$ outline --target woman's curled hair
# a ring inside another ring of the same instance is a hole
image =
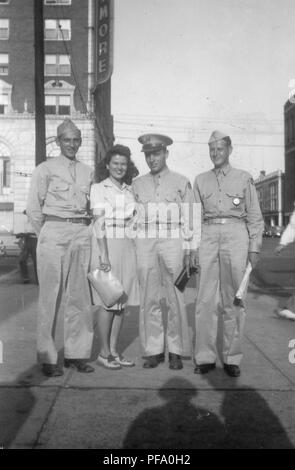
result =
[[[138,176],[139,172],[137,168],[131,159],[131,152],[129,147],[122,145],[118,144],[111,147],[106,153],[105,157],[98,163],[97,168],[97,181],[98,183],[104,180],[109,177],[109,171],[107,167],[111,160],[114,155],[118,155],[126,157],[127,161],[127,170],[125,175],[123,179],[123,182],[129,185],[131,185],[133,179]]]

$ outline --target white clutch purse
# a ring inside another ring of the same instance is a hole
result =
[[[110,308],[117,303],[122,296],[124,292],[123,287],[118,279],[113,275],[111,271],[106,272],[97,268],[89,272],[87,276],[91,284],[96,291],[107,308]]]

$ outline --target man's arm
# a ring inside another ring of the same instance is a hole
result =
[[[249,260],[253,268],[254,268],[257,263],[260,250],[261,250],[263,229],[264,227],[264,222],[259,203],[255,186],[252,178],[249,178],[247,182],[245,195],[246,201],[246,205],[247,217],[246,222],[249,235]]]
[[[42,226],[44,222],[44,216],[42,212],[42,208],[45,200],[48,188],[49,180],[49,173],[45,165],[41,164],[34,170],[31,182],[28,198],[27,204],[26,213],[33,228],[38,236],[41,230]]]

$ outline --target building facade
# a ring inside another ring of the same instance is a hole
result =
[[[100,56],[111,46],[110,29],[112,18],[112,0],[44,0],[44,66],[47,158],[59,155],[59,150],[55,143],[56,128],[65,117],[70,117],[81,128],[83,141],[78,158],[93,166],[104,156],[106,149],[113,143],[113,121],[111,113],[111,70],[102,83],[98,83],[99,73],[104,66],[107,71],[108,64],[100,61]],[[34,70],[34,0],[0,0],[0,231],[20,231],[32,172],[35,166],[35,109]]]
[[[284,176],[283,171],[280,170],[267,174],[263,171],[260,172],[259,178],[255,180],[255,184],[260,205],[264,220],[266,226],[281,226],[285,225],[284,206]]]
[[[285,195],[284,193],[285,201],[285,208],[286,216],[289,218],[294,209],[295,193],[295,127],[295,104],[293,98],[293,103],[289,99],[286,103],[284,107],[285,140]]]

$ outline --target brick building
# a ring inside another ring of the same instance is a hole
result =
[[[113,143],[113,122],[111,112],[111,72],[105,61],[99,60],[111,47],[112,0],[44,0],[44,38],[45,58],[44,62],[47,157],[58,156],[59,150],[54,141],[57,125],[66,117],[71,117],[81,129],[83,141],[79,154],[79,159],[93,166],[104,154],[107,147]],[[19,231],[23,219],[21,215],[26,205],[26,198],[30,183],[30,177],[35,165],[35,133],[34,62],[34,0],[0,0],[0,231]],[[105,79],[98,85],[98,78],[102,71],[106,74]]]
[[[270,226],[281,226],[285,224],[284,209],[284,175],[281,170],[277,170],[277,171],[267,174],[263,171],[260,172],[260,176],[255,180],[255,184],[261,209],[264,219],[265,225]]]

